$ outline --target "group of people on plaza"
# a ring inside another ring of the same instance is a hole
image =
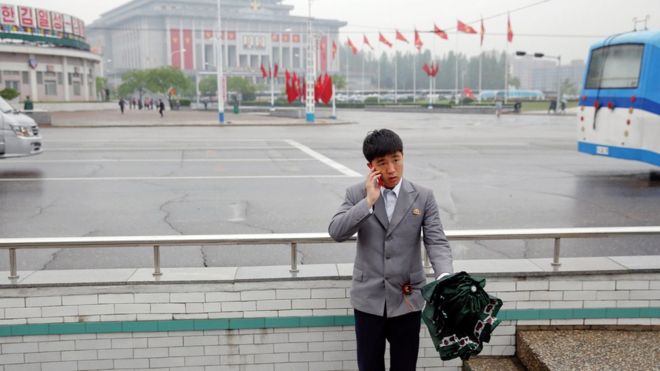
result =
[[[141,109],[150,110],[157,110],[162,118],[165,109],[165,105],[162,99],[158,99],[158,103],[152,98],[145,98],[144,101],[140,99],[133,97],[127,100],[122,97],[121,96],[118,103],[120,108],[121,113],[124,114],[125,109],[128,104],[128,109],[135,110],[133,109],[143,110]]]

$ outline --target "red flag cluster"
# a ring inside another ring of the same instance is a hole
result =
[[[358,50],[356,46],[353,43],[350,38],[347,38],[347,44],[351,49],[351,50],[354,55],[357,54]]]
[[[439,65],[435,63],[431,63],[430,67],[429,65],[425,63],[422,68],[425,73],[430,77],[436,77],[437,74],[439,70]]]
[[[472,90],[468,87],[464,87],[463,92],[464,97],[471,98],[471,99],[475,99],[475,96]]]
[[[301,80],[296,73],[290,74],[288,70],[285,70],[285,89],[287,96],[288,103],[292,103],[299,98],[302,103],[306,95],[306,82],[304,78]],[[333,93],[332,78],[327,73],[318,77],[318,78],[314,85],[314,94],[316,102],[322,101],[325,105],[331,101]]]
[[[270,68],[267,71],[263,64],[262,63],[260,68],[261,69],[262,77],[265,79],[272,78],[270,77],[277,79],[279,70],[278,72],[279,67],[277,63],[274,66],[272,72]]]

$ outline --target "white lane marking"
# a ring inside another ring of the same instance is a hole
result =
[[[190,142],[226,143],[250,142],[267,142],[269,141],[276,142],[281,140],[275,139],[276,140],[270,139],[207,139],[185,138],[174,138],[152,139],[144,138],[146,139],[135,139],[127,138],[125,139],[115,139],[111,140],[107,139],[84,139],[84,143],[120,143],[135,142],[133,143],[152,142],[160,143],[167,142],[181,143]],[[72,143],[79,144],[81,141],[66,139],[48,139],[48,142],[61,143]]]
[[[253,179],[295,179],[318,178],[339,178],[352,177],[347,175],[322,175],[274,175],[254,176],[250,175],[240,176],[201,176],[179,177],[160,177],[156,176],[152,177],[71,177],[35,178],[0,178],[0,182],[28,182],[51,181],[120,181],[143,180],[230,180]]]
[[[287,139],[285,142],[307,154],[321,162],[329,166],[345,175],[349,177],[362,177],[363,175],[323,155],[302,144],[297,142],[293,140]]]
[[[211,150],[223,151],[228,150],[271,150],[275,149],[280,150],[291,150],[291,146],[272,146],[234,147],[176,147],[172,146],[170,147],[82,147],[74,148],[62,147],[58,148],[44,147],[44,151],[51,152],[68,152],[72,151],[76,152],[85,151],[96,151],[100,152],[121,151],[188,151]]]
[[[248,158],[242,159],[228,159],[223,159],[69,159],[27,160],[1,160],[0,165],[8,163],[16,164],[27,163],[99,163],[106,162],[110,163],[114,162],[118,163],[127,162],[153,162],[170,163],[193,162],[288,162],[311,161],[317,161],[312,158],[279,158],[275,159],[271,158],[256,158],[252,159]]]

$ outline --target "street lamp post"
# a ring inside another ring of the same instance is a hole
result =
[[[312,27],[311,8],[312,0],[308,0],[308,10],[307,33],[306,70],[306,95],[305,99],[306,111],[306,121],[309,123],[315,123],[315,105],[314,98],[315,92],[314,88],[315,82],[315,57],[314,38],[312,32]]]
[[[216,49],[216,62],[217,68],[218,110],[218,118],[220,124],[224,123],[224,95],[223,72],[222,44],[220,38],[222,30],[221,23],[221,7],[220,0],[217,0],[217,27],[218,31],[215,39]]]
[[[546,55],[542,53],[537,52],[533,54],[533,58],[543,58],[552,59],[557,61],[557,87],[556,106],[555,111],[556,113],[560,106],[561,88],[561,56],[554,56]],[[516,56],[523,56],[527,55],[527,51],[516,51]]]

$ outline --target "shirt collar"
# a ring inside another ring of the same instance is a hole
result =
[[[392,190],[397,198],[398,198],[403,178],[401,178],[399,182]],[[380,188],[381,194],[382,195],[384,196],[384,192],[387,188],[381,186]]]

